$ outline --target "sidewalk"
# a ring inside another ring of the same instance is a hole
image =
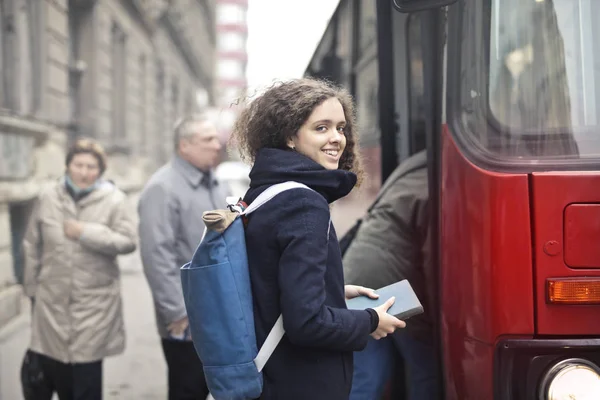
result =
[[[142,271],[139,254],[136,252],[120,259],[122,274],[122,292],[124,307],[124,314],[127,338],[127,346],[125,351],[122,355],[105,359],[104,364],[104,399],[111,400],[167,400],[167,372],[159,337],[156,329],[153,304],[148,285]]]

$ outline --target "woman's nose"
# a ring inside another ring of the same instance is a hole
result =
[[[334,143],[338,143],[340,142],[343,135],[339,131],[335,130],[334,131],[334,132],[330,138],[330,142]]]

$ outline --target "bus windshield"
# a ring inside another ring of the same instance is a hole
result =
[[[529,157],[561,156],[569,158],[600,158],[600,0],[491,0],[489,32],[489,54],[486,115],[488,123],[504,135],[526,141],[533,137],[537,138],[529,150]]]

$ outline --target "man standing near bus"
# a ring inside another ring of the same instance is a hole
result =
[[[141,254],[144,269],[154,300],[157,324],[168,369],[169,400],[206,399],[208,392],[202,366],[191,340],[181,284],[180,267],[192,259],[193,254],[203,234],[202,212],[225,207],[225,199],[228,194],[224,186],[215,179],[213,169],[218,163],[221,147],[216,126],[203,115],[191,115],[179,121],[174,128],[175,155],[170,162],[161,168],[152,176],[141,194],[138,208],[140,220],[139,229]]]
[[[425,308],[425,313],[408,319],[407,327],[380,341],[370,340],[365,350],[355,353],[354,372],[351,400],[380,399],[393,371],[396,358],[402,357],[407,370],[408,400],[438,400],[441,395],[441,379],[439,375],[439,364],[435,350],[432,319],[435,314],[430,306],[428,287],[431,283],[429,236],[428,186],[426,151],[422,150],[401,163],[384,184],[373,208],[368,212],[344,256],[343,263],[346,283],[373,288],[379,288],[407,278]]]

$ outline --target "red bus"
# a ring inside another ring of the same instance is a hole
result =
[[[307,74],[331,78],[350,87],[357,100],[359,113],[375,100],[377,129],[367,133],[366,150],[368,167],[384,180],[401,160],[425,147],[428,151],[430,198],[437,259],[430,288],[437,307],[437,328],[446,399],[546,400],[567,399],[600,399],[600,0],[379,0],[367,14],[376,16],[376,95],[361,95],[363,33],[371,29],[364,11],[370,2],[342,0],[311,63]]]

